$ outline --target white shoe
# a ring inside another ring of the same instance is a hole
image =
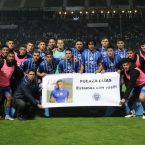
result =
[[[10,121],[15,120],[13,118],[8,115],[6,115],[5,118],[5,120],[12,120]]]
[[[142,119],[145,119],[145,113],[143,113]]]
[[[135,114],[128,114],[130,115],[126,115],[125,118],[137,117],[136,116]]]

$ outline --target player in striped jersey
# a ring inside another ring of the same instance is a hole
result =
[[[34,49],[34,45],[32,41],[28,41],[26,45],[27,51],[27,58],[32,58],[32,57],[33,53],[32,55]]]
[[[41,63],[38,68],[37,70],[37,74],[39,77],[43,77],[47,74],[55,74],[57,68],[58,62],[58,60],[54,58],[53,57],[52,51],[51,53],[50,51],[46,53],[45,60],[42,62]]]
[[[76,40],[75,44],[75,48],[71,48],[72,52],[74,58],[79,59],[81,60],[82,58],[82,54],[84,50],[83,45],[83,44],[82,40],[78,40],[80,39]]]
[[[117,45],[117,49],[114,50],[116,51],[114,51],[116,55],[118,55],[122,58],[120,59],[126,58],[127,52],[128,51],[124,48],[125,46],[124,40],[122,38],[118,38],[117,40],[117,44],[115,45]]]
[[[106,57],[107,55],[107,48],[109,45],[109,41],[108,37],[104,36],[101,40],[101,46],[102,44],[101,48],[98,49],[102,56],[102,58]]]
[[[75,61],[77,60],[74,60],[71,49],[66,49],[65,52],[65,59],[64,59],[59,62],[58,69],[59,73],[70,73],[77,72],[75,73],[80,72],[81,74],[81,68],[82,70],[81,63],[80,65],[79,60]]]
[[[36,70],[37,70],[37,69],[40,64],[42,60],[40,58],[40,52],[37,50],[36,49],[33,53],[33,58],[26,59],[20,66],[20,68],[24,71],[22,72],[26,72],[28,69],[32,69],[32,68]]]
[[[47,48],[46,49],[46,44],[42,39],[38,44],[38,49],[40,53],[40,56],[44,61],[45,57],[46,53],[45,55]]]
[[[119,70],[119,65],[121,61],[121,57],[119,55],[115,55],[114,52],[114,48],[112,46],[108,46],[107,49],[107,56],[102,59],[102,65],[104,72],[115,72]]]
[[[88,49],[87,49],[83,52],[82,57],[83,68],[85,73],[99,73],[101,70],[101,65],[100,67],[101,61],[101,54],[96,50],[95,45],[96,47],[96,43],[93,39],[89,39],[91,40],[88,40],[87,45]]]

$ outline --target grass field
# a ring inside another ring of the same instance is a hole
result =
[[[142,120],[140,117],[127,119],[128,118],[103,118],[99,117],[93,118],[81,118],[75,117],[77,118],[47,118],[49,119],[41,118],[36,118],[35,120],[23,121],[17,121],[19,120],[11,121],[0,121],[0,145],[145,145],[145,120]]]

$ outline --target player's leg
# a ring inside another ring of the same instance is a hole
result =
[[[5,92],[4,92],[6,99],[6,104],[5,117],[6,120],[14,120],[10,115],[11,113],[10,109],[11,111],[11,101],[12,99],[11,90],[9,86],[7,87],[5,87]]]
[[[25,118],[24,117],[25,113],[23,112],[25,112],[26,104],[24,100],[20,99],[16,99],[13,101],[13,105],[16,109],[17,115],[16,115],[19,120],[24,120]]]
[[[138,91],[139,90],[133,89],[130,94],[129,98],[125,104],[126,114],[125,118],[126,116],[126,118],[135,117],[136,116],[135,111],[133,107],[133,106],[136,101],[138,97],[136,96],[139,96]],[[127,111],[128,110],[130,111]]]
[[[145,86],[143,87],[142,87],[139,97],[140,102],[141,101],[143,108],[144,112],[143,113],[143,117],[141,118],[145,119]]]

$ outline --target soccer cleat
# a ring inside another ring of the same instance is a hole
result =
[[[5,118],[5,120],[12,120],[10,121],[15,120],[13,118],[8,115],[6,115]]]
[[[142,119],[145,119],[145,113],[143,113]]]
[[[126,115],[125,118],[137,117],[136,116],[135,114],[128,114],[130,115]]]

